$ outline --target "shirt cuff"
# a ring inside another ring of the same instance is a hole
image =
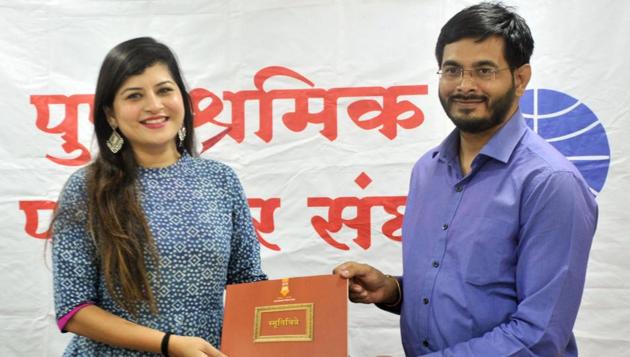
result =
[[[64,328],[68,322],[78,311],[87,306],[94,305],[95,303],[91,301],[86,302],[79,305],[63,316],[57,320],[57,324],[59,329],[63,333],[67,332]]]

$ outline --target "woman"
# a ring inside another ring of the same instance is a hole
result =
[[[100,152],[92,164],[73,173],[64,187],[52,226],[54,283],[56,312],[60,329],[76,333],[65,352],[65,356],[86,355],[143,356],[158,353],[174,356],[224,356],[219,351],[223,312],[222,296],[225,285],[267,279],[260,267],[259,247],[243,190],[234,172],[224,164],[195,157],[193,145],[193,117],[191,103],[173,53],[164,45],[150,38],[137,38],[119,44],[108,53],[101,67],[94,100],[94,125]]]

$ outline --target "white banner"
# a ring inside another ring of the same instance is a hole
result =
[[[328,273],[346,259],[367,262],[392,275],[401,273],[400,227],[412,164],[426,151],[440,142],[453,128],[438,102],[434,47],[440,29],[446,20],[473,1],[399,0],[131,1],[0,1],[0,64],[0,106],[4,121],[0,135],[0,300],[0,356],[59,356],[70,336],[61,334],[55,326],[50,266],[43,237],[60,190],[68,175],[91,160],[95,146],[89,114],[98,70],[107,50],[127,39],[148,35],[170,46],[177,54],[196,108],[197,141],[203,156],[221,161],[236,169],[247,193],[260,240],[264,269],[271,278]],[[532,60],[533,76],[521,106],[531,126],[572,160],[584,174],[597,197],[600,209],[599,225],[591,253],[584,299],[575,329],[582,356],[624,356],[630,349],[630,222],[625,205],[629,200],[630,161],[624,157],[630,153],[628,110],[630,98],[626,60],[630,55],[630,46],[623,30],[630,4],[616,1],[509,1],[530,24],[536,44]],[[403,356],[397,318],[372,306],[352,305],[350,311],[350,354],[355,357]]]

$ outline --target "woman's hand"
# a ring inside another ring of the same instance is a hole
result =
[[[176,357],[228,357],[222,353],[205,340],[198,337],[183,336],[177,335],[173,335],[170,337],[168,350],[169,356]]]
[[[161,342],[166,334],[162,331],[142,326],[113,314],[95,305],[89,305],[79,310],[68,322],[65,327],[66,330],[99,342],[113,346],[135,350],[156,353],[161,353]],[[171,335],[168,344],[168,352],[171,357],[228,357],[202,338],[176,335]]]

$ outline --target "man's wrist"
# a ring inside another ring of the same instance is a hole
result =
[[[392,283],[394,286],[392,296],[391,303],[386,303],[385,301],[382,305],[388,308],[393,308],[397,307],[401,304],[402,300],[402,291],[398,279],[390,275],[386,275],[387,280],[389,280],[391,285]]]

